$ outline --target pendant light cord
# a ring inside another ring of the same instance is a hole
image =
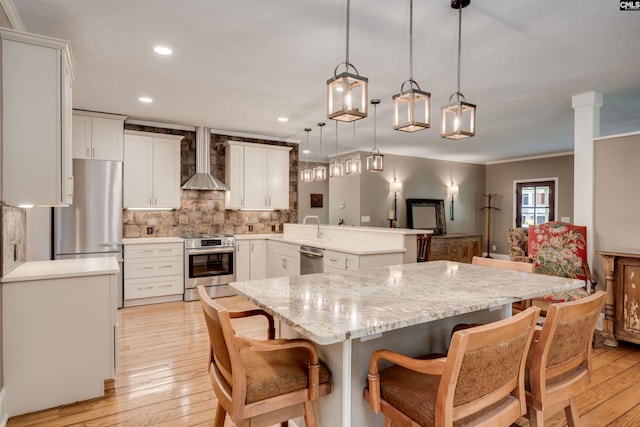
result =
[[[374,103],[374,150],[372,151],[376,151],[377,149],[377,125],[377,103]]]
[[[458,5],[459,12],[458,31],[458,64],[457,95],[457,99],[459,103],[461,93],[460,92],[460,80],[461,48],[461,33],[462,11],[462,2],[460,1]]]
[[[306,128],[305,131],[307,135],[306,140],[306,147],[307,151],[306,156],[306,166],[304,167],[308,168],[308,162],[310,149],[309,151],[309,133],[311,130],[310,128]]]
[[[349,40],[350,18],[350,0],[347,0],[347,12],[346,33],[346,70],[348,73],[349,69]]]
[[[338,120],[335,120],[335,125],[336,123],[335,130],[336,135],[335,142],[335,148],[336,158],[336,162],[339,161],[338,156]]]
[[[410,0],[410,26],[409,30],[410,40],[410,87],[413,87],[413,0]]]
[[[322,144],[322,132],[323,126],[326,124],[322,123],[318,123],[318,125],[320,128],[320,132],[319,149],[318,160],[317,165],[319,166],[321,156]]]

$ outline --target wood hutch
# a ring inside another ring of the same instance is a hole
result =
[[[602,335],[606,346],[616,347],[619,340],[640,344],[640,254],[632,254],[602,251],[596,251],[604,260],[606,298],[605,299],[605,314]]]

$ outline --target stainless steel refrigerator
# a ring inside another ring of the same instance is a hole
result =
[[[53,208],[53,251],[55,259],[82,258],[112,256],[117,258],[120,269],[117,279],[118,297],[118,307],[122,307],[123,290],[122,286],[122,206],[123,182],[122,162],[98,160],[73,159],[74,188],[73,203],[70,207]]]

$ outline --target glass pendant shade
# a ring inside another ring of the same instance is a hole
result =
[[[353,156],[355,157],[351,157],[345,161],[345,174],[348,175],[357,175],[361,173],[361,162],[360,158],[356,155]]]
[[[329,176],[338,178],[344,176],[344,165],[340,162],[339,158],[335,160],[331,161],[329,165]]]
[[[462,101],[458,96],[458,101],[445,106],[441,107],[441,125],[440,136],[449,139],[461,139],[475,136],[476,110],[476,105],[464,101],[464,96]]]
[[[413,132],[429,128],[430,126],[430,93],[421,90],[418,84],[412,81],[405,81],[402,86],[400,93],[393,95],[394,125],[394,130],[409,132]],[[404,84],[410,82],[410,88],[404,91]]]
[[[313,173],[312,169],[306,167],[300,171],[300,180],[303,182],[312,182],[313,180]]]
[[[314,169],[313,167],[313,180],[316,181],[322,181],[326,179],[327,178],[326,171],[326,167],[318,164]]]
[[[383,155],[376,150],[369,153],[366,158],[366,170],[373,172],[379,172],[383,171]]]
[[[348,122],[366,118],[368,114],[367,97],[368,99],[368,79],[359,75],[357,71],[353,65],[347,63],[347,67],[354,68],[355,74],[347,71],[337,75],[337,66],[334,72],[334,77],[327,81],[327,117],[331,119]]]

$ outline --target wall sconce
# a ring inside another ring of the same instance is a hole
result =
[[[389,214],[390,228],[395,228],[397,225],[397,193],[402,191],[402,183],[397,181],[395,177],[393,182],[389,182],[389,191],[394,193],[394,201],[393,210]]]
[[[452,197],[451,198],[450,213],[450,218],[452,222],[454,219],[454,197],[459,195],[459,186],[454,184],[453,180],[450,185],[447,188],[447,195]]]

